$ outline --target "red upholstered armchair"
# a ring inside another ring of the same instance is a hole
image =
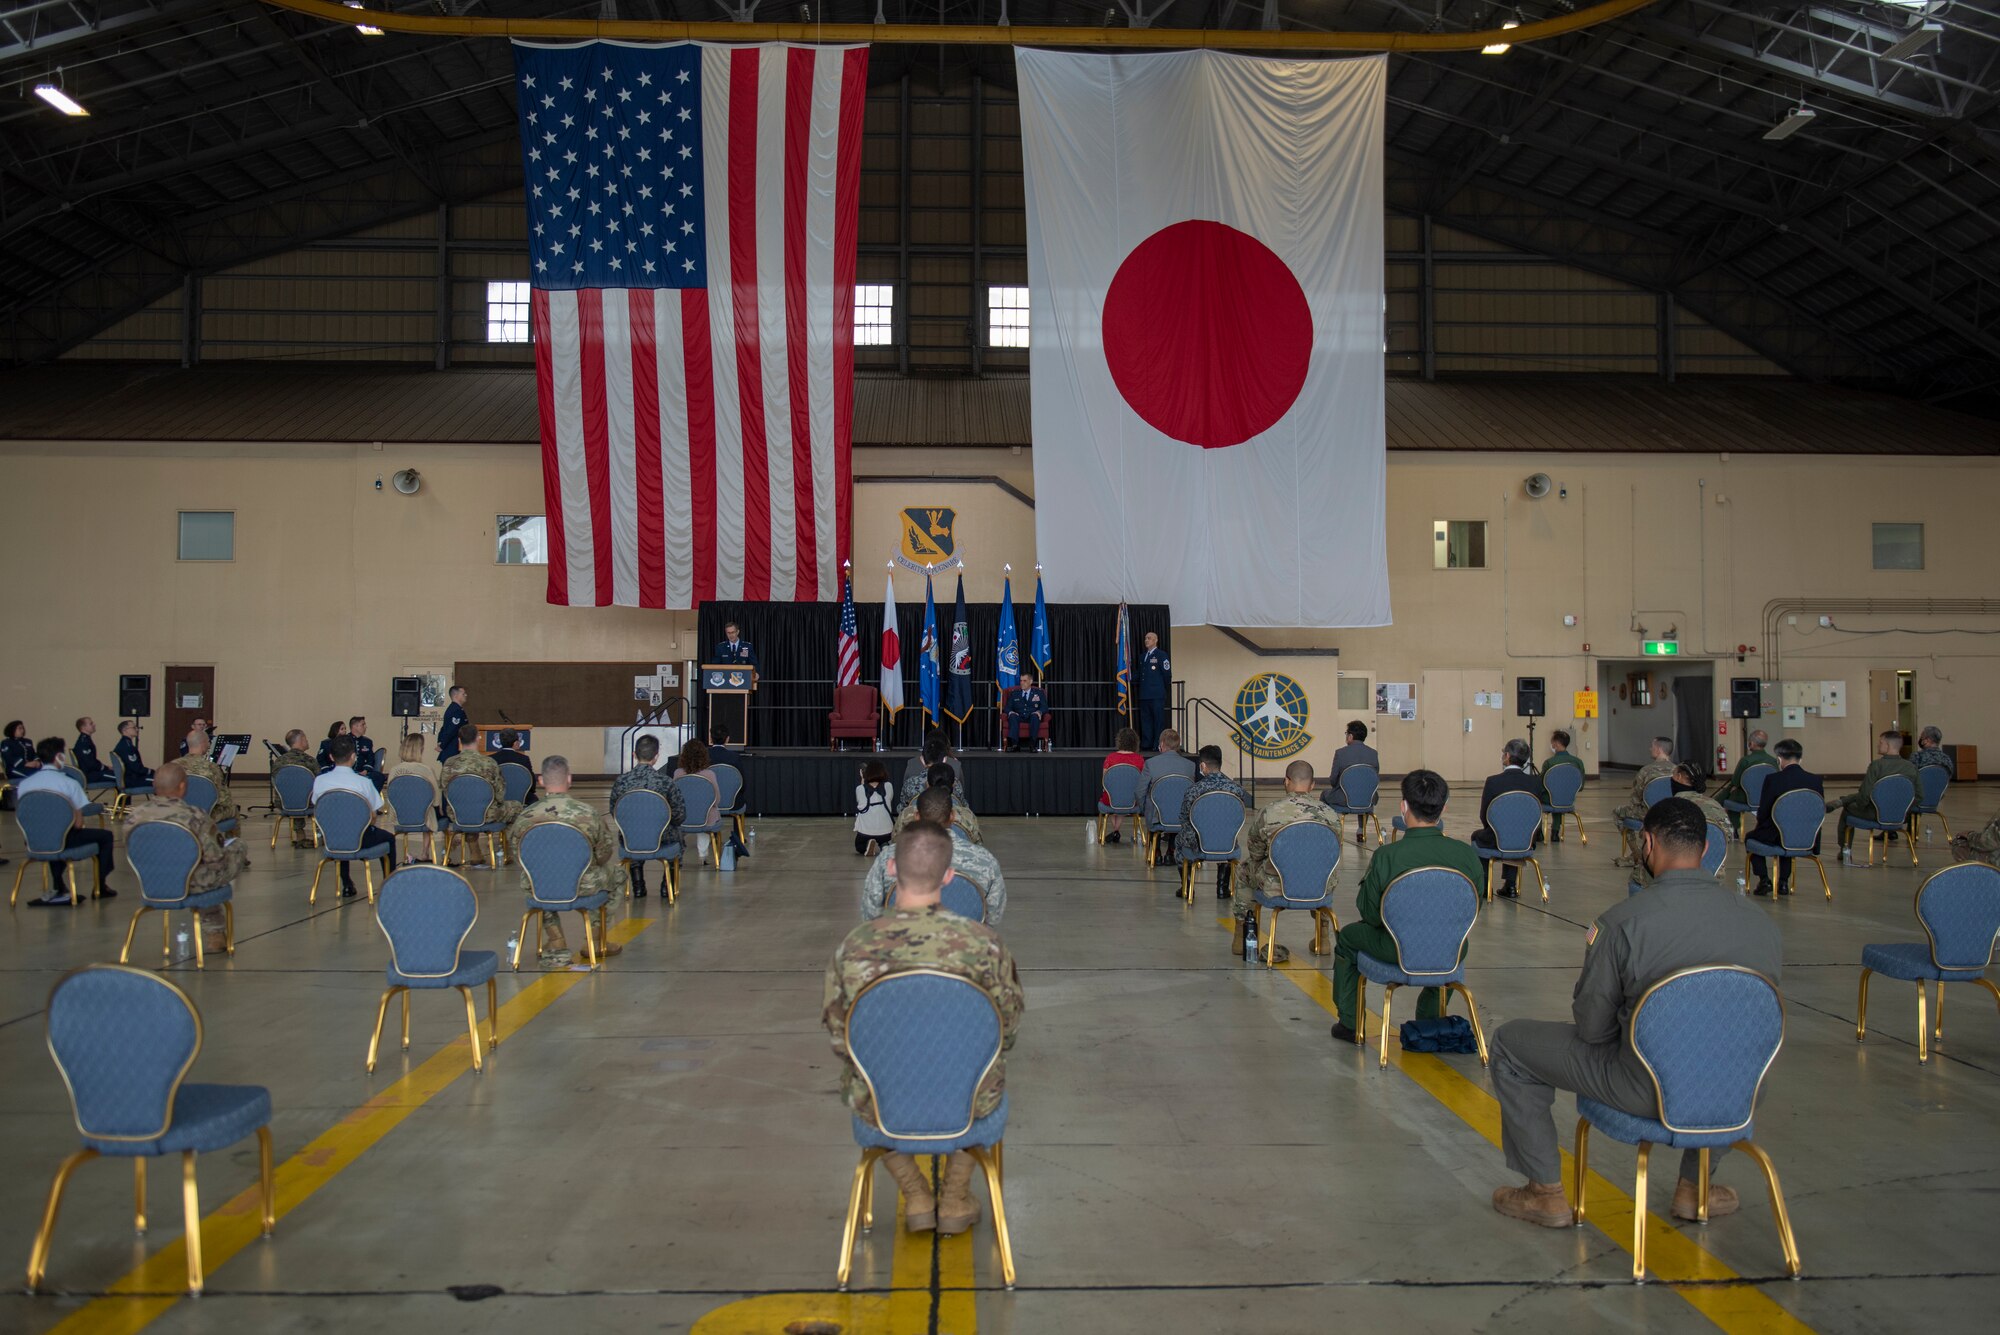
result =
[[[998,709],[1001,734],[1000,749],[1005,750],[1013,741],[1026,739],[1015,735],[1017,727],[1024,733],[1027,724],[1018,724],[1007,716],[1007,705],[1014,692],[1012,688],[1004,688],[999,691]],[[1051,751],[1051,726],[1053,718],[1052,707],[1040,717],[1035,750],[1042,751]],[[1043,690],[1046,698],[1047,690],[1044,685]]]
[[[837,686],[834,695],[834,709],[829,715],[830,749],[839,749],[843,741],[856,738],[874,741],[877,735],[879,718],[879,693],[876,687],[865,685]]]

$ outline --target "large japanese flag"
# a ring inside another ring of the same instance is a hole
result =
[[[1017,49],[1031,290],[1031,375],[1038,555],[1055,598],[1170,603],[1175,624],[1342,627],[1390,622],[1385,547],[1383,156],[1384,59],[1265,59],[1209,52],[1104,56]]]

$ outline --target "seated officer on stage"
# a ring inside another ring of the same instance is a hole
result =
[[[918,822],[897,839],[898,889],[894,908],[855,927],[840,944],[826,970],[822,1020],[843,1063],[842,1093],[852,1113],[866,1123],[877,1123],[872,1093],[848,1060],[847,1026],[854,1004],[865,987],[881,977],[913,971],[936,971],[964,978],[989,995],[999,1016],[1002,1052],[986,1070],[974,1094],[973,1117],[990,1116],[1005,1096],[1005,1051],[1012,1048],[1025,1002],[1016,966],[997,932],[943,909],[940,895],[952,855],[951,837],[931,822]],[[929,1177],[909,1154],[890,1153],[882,1161],[902,1191],[906,1229],[952,1235],[968,1231],[982,1216],[970,1185],[975,1160],[962,1150],[943,1161],[941,1193],[933,1195]]]
[[[1019,675],[1019,685],[1011,691],[1008,699],[1005,724],[1009,751],[1035,751],[1039,746],[1039,730],[1047,709],[1046,694],[1038,687],[1034,671],[1024,669]]]
[[[710,661],[717,664],[739,664],[753,669],[753,681],[759,665],[758,657],[752,645],[741,637],[741,629],[737,622],[729,621],[724,624],[724,640],[715,645]]]
[[[1842,862],[1851,861],[1854,830],[1848,822],[1849,817],[1872,820],[1879,818],[1873,798],[1875,786],[1881,779],[1894,775],[1908,778],[1914,790],[1920,794],[1916,767],[1901,757],[1902,734],[1893,728],[1878,736],[1878,755],[1865,770],[1858,793],[1827,801],[1825,805],[1827,811],[1840,810],[1839,837]]]
[[[1565,730],[1558,729],[1550,735],[1551,753],[1542,767],[1540,797],[1545,804],[1548,800],[1547,778],[1550,771],[1560,766],[1570,766],[1581,770],[1584,764],[1569,749],[1572,741],[1571,734]],[[1550,843],[1562,842],[1561,830],[1564,815],[1557,813],[1550,816]]]
[[[1485,781],[1480,803],[1479,816],[1480,824],[1472,836],[1472,843],[1483,848],[1497,848],[1496,836],[1487,822],[1487,813],[1493,801],[1504,792],[1521,791],[1534,795],[1539,803],[1541,792],[1540,779],[1526,771],[1531,752],[1525,740],[1516,738],[1505,743],[1502,754],[1503,769]],[[1519,868],[1510,864],[1502,867],[1503,883],[1498,895],[1508,898],[1518,898],[1516,886]],[[1539,823],[1533,840],[1540,842]],[[1474,884],[1483,885],[1483,877]]]
[[[1699,870],[1708,824],[1692,801],[1668,797],[1648,811],[1639,839],[1640,855],[1656,879],[1649,891],[1620,900],[1600,915],[1587,934],[1582,972],[1575,986],[1571,1023],[1515,1019],[1501,1026],[1491,1043],[1491,1077],[1502,1112],[1502,1145],[1508,1167],[1526,1176],[1525,1185],[1496,1189],[1493,1208],[1503,1214],[1555,1229],[1571,1227],[1574,1215],[1564,1193],[1553,1107],[1555,1090],[1563,1089],[1645,1118],[1658,1116],[1656,1086],[1628,1040],[1628,1019],[1643,994],[1662,978],[1686,968],[1734,964],[1754,970],[1778,985],[1783,962],[1780,930],[1763,911]],[[1696,1219],[1700,1150],[1685,1150],[1671,1213],[1683,1221]],[[1737,1193],[1724,1185],[1709,1186],[1710,1219],[1737,1211]],[[1723,1151],[1709,1150],[1711,1170]]]
[[[504,799],[504,785],[496,763],[492,758],[473,749],[478,737],[477,727],[469,722],[461,726],[458,739],[459,751],[444,762],[442,777],[444,788],[448,788],[453,778],[460,774],[476,774],[486,779],[492,787],[493,794],[483,818],[484,823],[499,822],[510,825],[521,813],[525,804]]]
[[[116,782],[116,775],[98,756],[94,740],[96,726],[92,718],[86,716],[76,719],[77,739],[70,751],[72,762],[79,771],[83,773],[87,782],[94,785]]]
[[[951,792],[955,828],[975,843],[984,843],[978,821],[965,802],[961,791],[955,782],[954,772],[945,764],[937,764],[928,772],[926,788],[919,790],[902,804],[894,826],[895,833],[899,833],[918,819],[918,805],[923,791],[933,788],[943,788]]]
[[[228,774],[209,757],[210,739],[206,732],[197,729],[190,732],[187,740],[188,752],[179,762],[187,774],[205,777],[214,785],[217,794],[210,813],[213,820],[219,825],[227,821],[240,821],[240,813],[231,795]]]
[[[633,747],[634,765],[613,781],[607,801],[607,808],[614,816],[619,800],[631,792],[641,790],[656,792],[664,799],[668,807],[669,824],[660,841],[664,845],[683,842],[683,828],[687,814],[685,801],[668,772],[657,767],[660,744],[656,736],[646,734],[637,738]],[[647,897],[643,862],[635,861],[629,865],[634,898]]]
[[[297,766],[315,778],[322,770],[315,757],[305,752],[308,736],[302,729],[291,729],[286,735],[285,740],[288,750],[272,762],[273,779],[278,769]],[[293,821],[292,847],[297,848],[311,848],[316,846],[312,833],[306,827],[304,819],[296,817]]]
[[[146,785],[152,783],[153,771],[144,765],[138,749],[137,739],[139,726],[135,719],[122,720],[119,726],[120,739],[113,749],[113,753],[122,766],[121,780],[127,785]]]
[[[945,787],[926,789],[917,799],[915,819],[934,822],[952,836],[951,874],[961,874],[981,889],[985,905],[985,924],[996,928],[1006,908],[1006,887],[996,855],[970,839],[955,822],[954,803]],[[896,883],[895,849],[893,843],[880,851],[863,881],[862,916],[869,919],[881,917]]]
[[[1198,798],[1211,791],[1228,791],[1238,798],[1246,808],[1253,806],[1253,798],[1241,785],[1222,772],[1223,757],[1219,746],[1209,745],[1201,748],[1198,754],[1198,776],[1185,795],[1179,815],[1179,821],[1184,837],[1194,837],[1190,823],[1193,807]],[[1232,899],[1232,863],[1220,861],[1217,865],[1217,899]]]
[[[83,808],[89,803],[83,787],[65,772],[66,744],[56,736],[39,741],[35,752],[39,764],[18,782],[17,799],[39,791],[55,792],[69,802],[73,810],[72,823],[65,836],[64,849],[94,846],[103,888],[97,892],[97,898],[112,898],[117,894],[108,881],[114,868],[112,832],[83,826]],[[72,881],[73,870],[67,862],[52,863],[56,891],[30,902],[37,908],[72,904],[72,894],[83,896],[82,881]]]
[[[1743,784],[1744,773],[1751,767],[1760,764],[1768,766],[1775,771],[1778,766],[1777,760],[1768,750],[1768,733],[1762,729],[1754,729],[1747,736],[1748,751],[1735,765],[1730,780],[1715,796],[1719,803],[1734,801],[1740,803],[1747,801],[1747,794]],[[1741,813],[1729,812],[1729,824],[1732,831],[1740,833]]]
[[[532,777],[536,772],[536,762],[525,753],[516,749],[521,739],[518,731],[510,728],[500,730],[497,739],[501,745],[499,750],[488,753],[496,768],[504,764],[516,764],[528,770]],[[531,802],[537,797],[537,783],[532,779],[524,801]]]
[[[1483,868],[1471,845],[1445,836],[1439,825],[1450,793],[1448,783],[1436,772],[1418,769],[1405,776],[1401,784],[1401,813],[1406,829],[1403,837],[1376,850],[1357,894],[1357,919],[1339,930],[1334,949],[1334,989],[1338,1018],[1330,1033],[1336,1041],[1355,1042],[1359,994],[1358,953],[1364,953],[1391,963],[1398,958],[1398,947],[1383,922],[1381,907],[1384,893],[1399,875],[1425,868],[1447,868],[1466,875],[1475,888],[1482,884]],[[1443,992],[1427,987],[1421,994],[1416,1013],[1418,1020],[1438,1018],[1442,1012]]]
[[[1339,816],[1313,793],[1315,778],[1311,763],[1302,759],[1291,762],[1284,774],[1285,795],[1260,811],[1251,813],[1246,824],[1246,870],[1241,882],[1235,887],[1233,955],[1243,955],[1249,915],[1258,906],[1253,892],[1277,893],[1281,881],[1268,853],[1275,835],[1287,825],[1303,821],[1314,822],[1338,831]],[[1313,909],[1314,924],[1313,953],[1324,954],[1323,936],[1333,916],[1330,909]],[[1291,891],[1295,897],[1308,897],[1319,892],[1320,886],[1294,886]],[[1288,947],[1276,945],[1272,957],[1275,962],[1289,959]],[[1338,879],[1337,867],[1327,878],[1325,889],[1332,890]]]
[[[611,897],[606,910],[619,901],[617,882],[618,840],[609,820],[571,793],[572,777],[567,759],[553,754],[542,761],[540,775],[543,797],[517,814],[509,828],[509,841],[517,848],[523,835],[537,824],[556,822],[569,825],[587,836],[592,851],[590,864],[581,873],[578,890],[581,897],[605,892]],[[558,912],[544,912],[540,965],[548,969],[567,969],[572,959]],[[598,948],[606,957],[623,953],[620,945],[599,940]],[[607,911],[607,931],[613,916]]]

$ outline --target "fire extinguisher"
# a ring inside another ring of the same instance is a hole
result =
[[[1728,771],[1727,743],[1719,743],[1716,749],[1716,765],[1714,773],[1720,774]]]

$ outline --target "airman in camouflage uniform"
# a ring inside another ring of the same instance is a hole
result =
[[[491,786],[493,795],[485,812],[485,822],[498,822],[510,825],[522,814],[523,804],[516,801],[509,801],[504,798],[504,783],[497,764],[491,758],[476,751],[462,749],[443,763],[443,782],[446,790],[456,775],[470,773],[485,778]],[[478,736],[475,728],[473,740]]]
[[[953,826],[961,835],[976,844],[984,844],[978,817],[955,796],[952,803]],[[913,803],[902,808],[895,821],[894,833],[898,835],[917,819],[917,806]]]
[[[302,730],[294,729],[286,734],[287,751],[272,762],[272,777],[274,781],[278,769],[290,766],[302,768],[315,779],[320,771],[315,757],[302,748],[307,736]],[[304,819],[294,818],[293,823],[292,847],[297,848],[312,848],[316,845]]]
[[[970,840],[955,824],[954,803],[944,798],[942,788],[925,790],[912,810],[915,819],[930,820],[945,827],[952,838],[951,870],[972,880],[982,891],[986,909],[985,924],[997,927],[1006,907],[1006,888],[999,862],[993,853]],[[865,919],[881,918],[896,881],[889,869],[895,855],[892,844],[882,849],[869,869],[864,884],[862,910]]]
[[[178,759],[186,774],[206,777],[214,785],[217,795],[210,812],[211,817],[218,825],[227,820],[240,820],[240,813],[230,793],[228,774],[206,756],[209,743],[207,734],[197,731],[189,733],[189,754]]]
[[[1672,742],[1670,738],[1656,737],[1651,741],[1650,760],[1636,773],[1629,801],[1615,810],[1614,817],[1618,821],[1631,820],[1643,821],[1649,808],[1644,794],[1647,785],[1658,779],[1671,777],[1675,766],[1671,758]],[[1625,850],[1613,865],[1634,866],[1637,860],[1630,851],[1632,844],[1627,835]]]
[[[822,1019],[835,1052],[845,1064],[842,1085],[845,1101],[859,1119],[876,1121],[869,1087],[854,1068],[847,1044],[847,1023],[855,1003],[866,987],[883,977],[916,970],[934,970],[964,978],[988,994],[998,1011],[1002,1052],[982,1078],[973,1098],[973,1116],[983,1118],[996,1110],[1004,1095],[1005,1052],[1012,1048],[1025,1002],[1016,966],[999,935],[988,926],[943,910],[938,897],[951,854],[949,836],[932,821],[914,823],[897,841],[900,882],[897,906],[855,927],[837,949],[825,973]],[[960,1151],[945,1159],[941,1192],[934,1197],[929,1182],[909,1155],[889,1154],[883,1162],[903,1193],[906,1226],[914,1232],[933,1228],[946,1235],[967,1231],[980,1217],[980,1209],[969,1193],[974,1160]]]
[[[1296,760],[1285,771],[1285,796],[1247,818],[1246,825],[1246,870],[1234,887],[1234,910],[1237,922],[1235,949],[1241,954],[1245,918],[1257,904],[1253,893],[1277,894],[1282,885],[1269,854],[1273,838],[1284,826],[1303,821],[1318,823],[1338,833],[1340,816],[1312,792],[1316,779],[1310,761]],[[1331,915],[1330,910],[1313,910],[1316,954]],[[1306,898],[1319,892],[1319,886],[1293,887],[1292,894]],[[1273,954],[1276,959],[1288,957],[1288,950],[1280,945]],[[1330,890],[1337,881],[1337,871],[1328,877],[1326,888]]]
[[[189,889],[202,893],[232,884],[250,865],[247,849],[241,841],[225,847],[210,816],[185,802],[185,760],[162,765],[155,774],[153,794],[136,798],[124,817],[128,829],[147,822],[163,822],[178,825],[194,835],[199,845],[199,860],[189,875]],[[225,917],[221,906],[198,911],[204,952],[222,951],[225,946]]]
[[[917,819],[918,798],[930,787],[944,785],[947,775],[951,776],[951,786],[954,827],[975,843],[984,844],[979,822],[966,802],[962,786],[949,766],[941,762],[932,765],[925,775],[907,778],[899,795],[899,812],[893,828],[894,833],[899,834]]]
[[[1956,862],[1977,861],[2000,867],[2000,816],[1996,816],[1980,832],[1954,836],[1949,847]]]
[[[687,818],[686,801],[668,772],[656,766],[660,742],[653,736],[640,736],[634,744],[634,765],[612,782],[606,809],[613,814],[613,830],[616,834],[615,813],[620,799],[634,791],[649,791],[659,794],[667,804],[669,816],[668,826],[662,837],[662,846],[684,842],[683,827]],[[635,897],[644,897],[647,893],[642,862],[634,861],[630,866],[632,892]]]
[[[551,755],[542,762],[541,777],[544,796],[519,813],[508,829],[509,840],[518,849],[522,835],[536,825],[555,822],[569,825],[584,834],[591,844],[591,861],[581,874],[577,893],[584,896],[605,893],[611,896],[607,909],[620,901],[618,841],[607,818],[587,803],[570,793],[571,775],[566,759]],[[569,968],[572,958],[558,912],[543,912],[540,965],[554,969]],[[622,947],[599,941],[599,950],[606,956],[621,953]],[[448,769],[461,758],[454,757],[446,763]],[[611,920],[607,911],[607,932]]]

